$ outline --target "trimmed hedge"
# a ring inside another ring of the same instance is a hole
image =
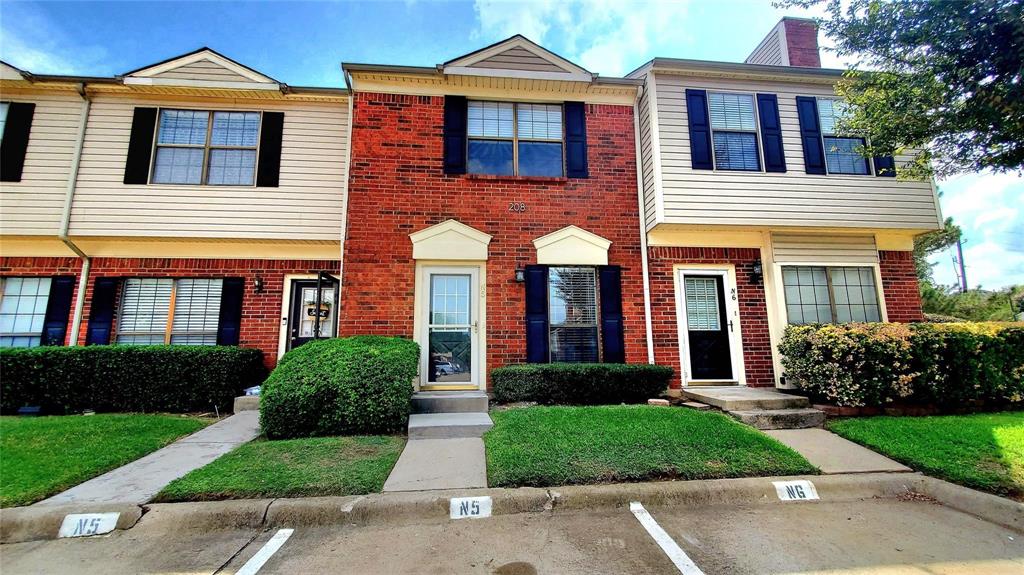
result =
[[[779,347],[787,379],[816,398],[843,406],[882,406],[894,402],[946,406],[968,406],[980,402],[994,407],[1024,402],[1024,324],[973,323],[925,324],[852,323],[854,324],[789,326]]]
[[[260,419],[263,432],[271,439],[342,435],[391,433],[404,431],[408,421],[413,391],[413,379],[417,374],[419,359],[419,345],[404,338],[372,336],[357,336],[313,341],[286,353],[261,389]]]
[[[602,405],[628,403],[645,403],[648,399],[660,397],[667,389],[674,370],[668,367],[644,364],[592,364],[554,363],[550,364],[530,364],[514,365],[493,369],[491,375],[494,399],[499,403],[530,401],[548,405]]]
[[[105,346],[12,348],[0,350],[0,413],[10,414],[25,406],[40,406],[45,414],[68,414],[90,409],[100,412],[202,412],[229,409],[234,399],[244,388],[259,384],[266,375],[260,350],[228,346],[186,346],[178,345],[142,346],[109,345]]]

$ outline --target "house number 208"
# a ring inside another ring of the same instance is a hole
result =
[[[526,202],[510,202],[508,210],[511,212],[516,212],[520,213],[526,211]]]

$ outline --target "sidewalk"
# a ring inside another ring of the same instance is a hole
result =
[[[57,505],[114,503],[125,504],[142,504],[147,502],[171,481],[207,464],[237,447],[257,437],[259,433],[258,411],[242,411],[223,420],[137,460],[87,481],[35,504],[35,506],[53,506]]]
[[[801,429],[765,430],[763,432],[798,452],[825,474],[839,474],[885,472],[911,472],[910,468],[824,429],[816,428]]]

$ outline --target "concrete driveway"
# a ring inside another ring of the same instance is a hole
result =
[[[613,573],[699,573],[680,569],[628,507],[598,511],[578,510],[502,515],[484,519],[412,521],[356,526],[298,527],[256,572],[252,560],[280,529],[216,528],[193,532],[145,526],[145,519],[133,529],[98,538],[9,544],[0,547],[0,565],[5,575],[24,573],[234,573],[287,574],[318,573],[387,574],[460,573],[517,575],[540,573],[574,574]],[[879,573],[884,574],[1024,574],[1024,535],[929,501],[917,499],[869,499],[847,502],[791,502],[759,505],[647,506],[652,518],[700,571],[707,574]]]

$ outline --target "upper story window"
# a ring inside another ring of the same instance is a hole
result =
[[[468,106],[468,172],[480,174],[562,177],[564,173],[563,162],[563,113],[561,105],[499,102],[469,101]]]
[[[836,127],[845,114],[846,110],[845,103],[841,100],[825,98],[818,98],[817,103],[827,170],[830,174],[855,174],[866,175],[871,174],[867,159],[857,150],[865,145],[864,138],[850,137],[838,137]]]
[[[866,267],[784,266],[782,271],[788,322],[794,324],[864,322],[881,322],[880,308],[873,267]]]
[[[128,278],[124,283],[117,325],[117,343],[142,345],[157,344],[216,345],[223,283],[221,279]]]
[[[220,112],[193,110],[161,109],[151,179],[152,183],[230,185],[250,186],[254,185],[261,116],[259,112]]]
[[[10,105],[9,102],[0,102],[0,142],[2,142],[3,137],[3,133],[6,126],[6,121]]]
[[[708,106],[711,124],[715,168],[721,170],[759,171],[761,168],[759,159],[755,104],[753,94],[720,93],[708,93]]]

